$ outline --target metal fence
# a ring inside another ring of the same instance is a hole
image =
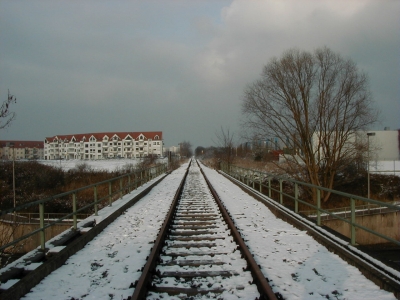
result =
[[[23,222],[24,217],[19,214],[24,214],[28,208],[38,207],[38,212],[39,228],[8,243],[0,246],[0,252],[26,239],[38,233],[40,234],[41,248],[44,251],[46,242],[45,229],[64,222],[64,220],[72,220],[72,225],[75,230],[77,229],[78,218],[85,212],[89,210],[93,210],[96,217],[98,214],[99,206],[105,205],[112,206],[113,201],[123,197],[123,195],[128,193],[154,178],[167,171],[167,164],[161,164],[156,166],[142,170],[136,171],[107,180],[73,190],[16,207],[0,211],[0,218],[5,222],[14,223]],[[54,201],[61,201],[72,201],[72,211],[64,214],[50,217],[50,215],[45,213],[45,204]],[[78,208],[78,194],[93,190],[93,195],[88,204]],[[102,193],[98,192],[101,188]]]
[[[7,223],[17,223],[18,225],[27,224],[40,224],[40,215],[37,211],[36,213],[27,212],[25,213],[19,213],[15,215],[13,214],[7,214],[0,216],[0,220]],[[44,213],[44,222],[49,223],[64,217],[65,214],[61,213]],[[82,214],[76,214],[77,220],[79,221],[85,219],[92,214],[86,213],[87,214]],[[73,224],[73,219],[64,219],[62,224]]]
[[[299,181],[283,176],[275,175],[260,171],[240,167],[233,165],[229,165],[225,162],[221,164],[221,170],[232,177],[253,188],[258,187],[260,194],[264,190],[268,190],[268,197],[272,199],[272,193],[278,194],[279,200],[275,199],[278,202],[283,205],[283,199],[291,201],[294,213],[299,214],[299,203],[309,207],[309,211],[302,211],[307,213],[310,218],[315,219],[317,225],[321,227],[321,221],[328,218],[340,220],[347,223],[351,226],[350,235],[351,244],[356,245],[356,228],[358,228],[394,244],[400,247],[400,242],[392,238],[370,229],[356,222],[356,215],[365,214],[364,210],[383,210],[387,212],[389,210],[395,212],[400,211],[400,206],[396,203],[388,203],[362,197],[322,187]],[[349,200],[350,204],[349,209],[331,211],[327,209],[323,209],[321,205],[321,191],[332,193]],[[310,203],[299,197],[299,192],[300,188],[314,189],[316,192],[316,205]],[[292,186],[293,193],[290,194],[283,189],[285,184]],[[358,210],[356,207],[356,201],[363,203],[363,209]],[[271,181],[276,180],[279,184],[279,188],[272,187]]]

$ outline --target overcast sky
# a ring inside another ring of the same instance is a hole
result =
[[[0,5],[0,99],[2,103],[7,97],[7,90],[17,97],[17,103],[12,108],[18,115],[10,127],[0,131],[0,139],[39,140],[59,134],[123,131],[162,131],[166,146],[176,145],[183,140],[190,141],[193,146],[211,146],[216,139],[215,134],[221,127],[228,128],[239,137],[240,133],[239,121],[244,87],[259,78],[263,67],[272,58],[293,47],[310,51],[325,46],[352,60],[369,75],[371,91],[381,112],[382,122],[372,129],[382,130],[386,126],[396,130],[400,127],[400,1],[336,1],[192,1],[13,1],[1,0]]]

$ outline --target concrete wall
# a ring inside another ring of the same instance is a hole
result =
[[[400,242],[400,232],[399,211],[396,212],[384,213],[374,215],[358,216],[356,218],[356,223],[370,229],[392,238]],[[374,244],[387,243],[388,241],[371,234],[362,229],[356,228],[356,242],[361,245],[369,245]],[[340,220],[324,220],[322,224],[332,229],[349,238],[351,230],[350,224],[344,222]]]

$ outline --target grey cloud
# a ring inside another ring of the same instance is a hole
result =
[[[0,139],[38,139],[57,134],[104,131],[163,130],[167,146],[174,145],[185,139],[196,145],[209,146],[221,125],[239,133],[240,103],[244,86],[258,78],[264,65],[273,57],[292,47],[311,50],[325,45],[351,59],[369,74],[372,91],[385,116],[385,124],[379,125],[400,128],[399,119],[393,105],[399,107],[399,63],[398,52],[400,41],[398,36],[400,5],[395,1],[366,1],[353,4],[334,1],[196,1],[189,4],[181,1],[93,2],[0,2],[0,51],[0,97],[5,99],[8,88],[19,100],[15,108],[17,118],[10,128],[0,132]]]

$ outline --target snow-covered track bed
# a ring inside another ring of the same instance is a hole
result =
[[[217,171],[204,167],[204,171],[232,217],[265,276],[268,278],[274,292],[280,293],[284,299],[396,299],[400,300],[399,272],[376,261],[377,265],[392,275],[395,279],[388,279],[370,263],[373,259],[361,251],[357,251],[359,255],[351,256],[351,247],[348,242],[341,240],[322,228],[318,228],[304,218],[294,218],[293,213],[275,201],[244,185],[234,179],[222,177]]]
[[[173,204],[147,263],[143,270],[141,278],[137,281],[136,286],[132,299],[211,299],[276,299],[276,298],[253,258],[218,199],[213,194],[197,163],[192,163],[190,167],[184,184],[176,194],[176,198]]]

